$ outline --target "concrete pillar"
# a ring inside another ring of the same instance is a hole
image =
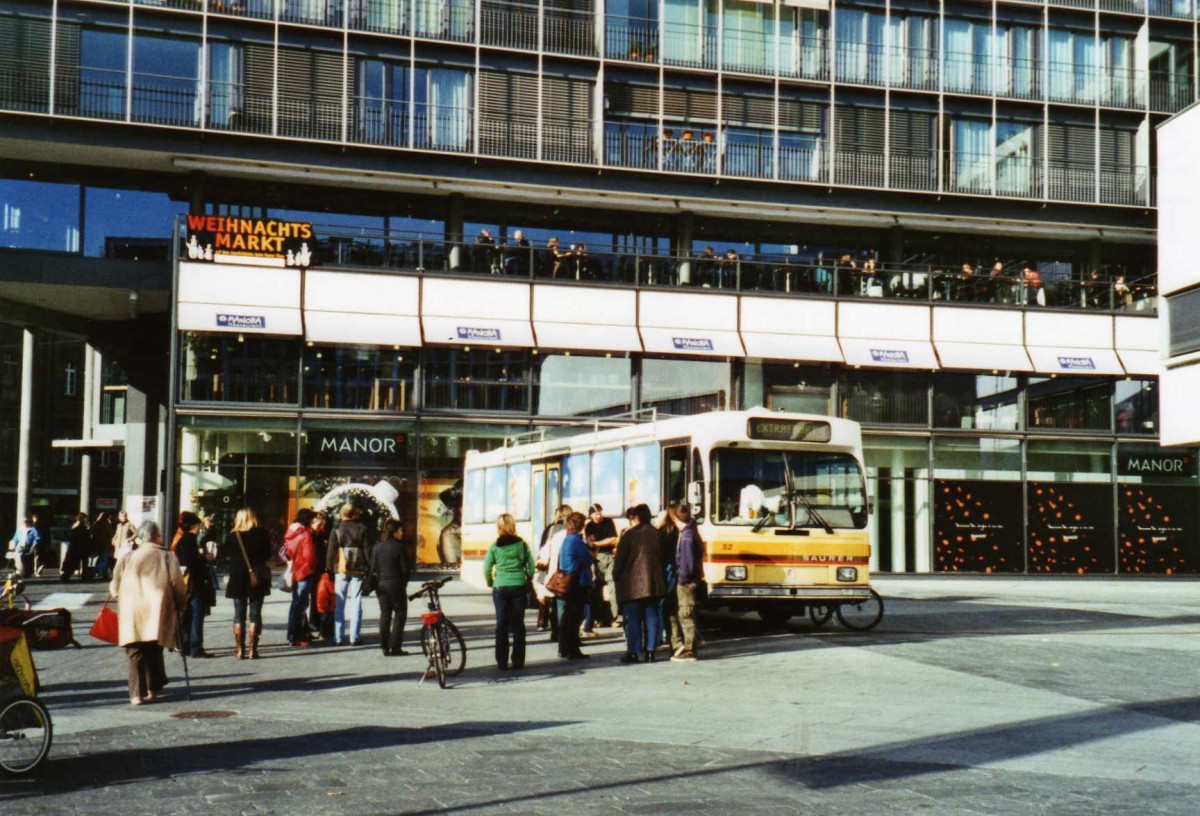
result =
[[[766,406],[767,398],[765,393],[764,366],[762,360],[746,360],[744,363],[742,383],[742,406],[746,408],[757,406]]]
[[[676,240],[676,252],[679,257],[685,259],[679,263],[678,278],[680,284],[691,284],[692,263],[690,259],[694,235],[694,213],[687,211],[680,213],[677,219]]]
[[[92,438],[95,421],[93,393],[99,388],[99,373],[95,367],[95,356],[93,347],[88,343],[84,343],[83,364],[83,402],[81,439],[88,440]],[[92,502],[92,475],[93,457],[90,449],[85,448],[81,450],[80,463],[81,467],[79,503],[79,510],[91,514]]]
[[[907,572],[906,549],[906,505],[904,476],[905,472],[904,450],[897,449],[893,453],[892,459],[890,488],[891,508],[891,563],[892,571],[898,573]]]
[[[888,237],[889,242],[888,249],[887,262],[894,264],[902,263],[904,259],[904,228],[899,225],[895,225],[889,228]]]
[[[200,435],[193,429],[181,426],[180,431],[181,436],[179,469],[180,491],[177,501],[181,511],[185,510],[196,511],[194,497],[198,487],[197,481],[200,471]]]
[[[914,529],[915,571],[919,573],[929,573],[933,572],[930,515],[930,480],[923,474],[918,474],[922,478],[917,478],[914,483]]]
[[[462,194],[455,193],[450,195],[447,201],[445,221],[445,241],[447,245],[447,253],[449,269],[454,270],[462,268],[465,257],[462,247],[465,215],[465,200]]]
[[[29,515],[30,485],[30,451],[33,404],[34,360],[35,335],[33,329],[25,328],[23,334],[21,384],[19,412],[16,512],[16,522],[19,526],[21,519]]]
[[[1090,238],[1088,242],[1087,261],[1087,269],[1083,271],[1086,274],[1093,270],[1100,270],[1102,262],[1102,245],[1101,238]]]

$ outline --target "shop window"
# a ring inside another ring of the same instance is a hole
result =
[[[1033,378],[1029,380],[1027,404],[1028,408],[1027,425],[1028,429],[1081,430],[1112,430],[1111,397],[1112,389],[1110,381],[1100,378]]]
[[[930,487],[928,443],[926,439],[864,435],[864,448],[868,496],[875,507],[873,519],[876,525],[879,569],[893,572],[924,571],[930,569],[931,547],[929,536]]]
[[[673,415],[691,415],[727,409],[731,369],[730,364],[723,361],[713,361],[647,358],[642,361],[642,408],[657,408],[660,414]]]
[[[413,390],[417,353],[407,349],[307,344],[303,357],[304,406],[312,408],[369,411],[412,411]]]
[[[1116,433],[1126,435],[1155,435],[1158,431],[1158,404],[1159,396],[1157,379],[1136,379],[1134,380],[1120,380],[1115,383],[1115,407]]]
[[[848,370],[841,375],[839,390],[842,416],[864,423],[876,424],[928,426],[928,398],[929,378],[925,373]]]
[[[987,480],[1020,480],[1022,471],[1020,440],[1003,438],[996,439],[956,438],[934,438],[934,474],[936,478]]]
[[[831,372],[819,368],[781,364],[765,364],[761,366],[762,386],[760,391],[754,377],[757,368],[751,363],[747,363],[746,370],[745,405],[764,405],[768,410],[827,415],[832,413],[832,393],[834,377]]]
[[[934,394],[933,417],[935,427],[987,430],[1017,430],[1019,426],[1018,399],[1020,382],[1014,376],[937,373],[933,376]]]
[[[632,386],[632,365],[630,359],[619,357],[594,357],[566,354],[545,354],[535,358],[535,377],[536,413],[541,416],[602,415],[624,413],[630,411]]]
[[[85,192],[84,227],[84,251],[87,256],[131,260],[170,261],[170,239],[177,216],[187,212],[187,203],[171,200],[167,194],[129,190],[88,187]]]
[[[530,368],[528,352],[519,350],[472,349],[428,349],[426,356],[424,406],[428,408],[482,411],[527,411],[529,406],[529,388]]]
[[[180,392],[182,401],[248,403],[296,404],[299,400],[298,364],[300,355],[300,341],[296,338],[278,338],[249,335],[186,333],[182,337],[182,358]]]
[[[78,253],[80,232],[79,213],[81,191],[79,185],[8,179],[0,179],[0,247]]]
[[[1027,479],[1032,482],[1110,482],[1112,477],[1112,446],[1106,442],[1091,442],[1067,440],[1035,440],[1028,441],[1027,466]]]

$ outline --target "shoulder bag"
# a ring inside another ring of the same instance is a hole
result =
[[[574,576],[570,573],[563,571],[561,564],[562,558],[562,552],[560,549],[558,569],[554,574],[549,577],[545,584],[547,590],[552,593],[559,596],[566,596],[571,590],[574,584]]]

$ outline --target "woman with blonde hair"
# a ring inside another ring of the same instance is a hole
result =
[[[264,597],[270,593],[271,572],[268,563],[271,556],[271,547],[267,532],[259,525],[255,512],[249,508],[242,508],[237,512],[231,534],[226,538],[221,550],[221,556],[229,560],[230,572],[226,585],[226,597],[234,601],[233,629],[236,659],[257,659],[259,655],[258,647],[262,629],[261,613]],[[249,634],[249,651],[245,648]]]
[[[534,562],[528,545],[517,533],[514,517],[506,512],[497,518],[498,537],[485,554],[483,570],[486,583],[491,588],[496,614],[495,653],[498,669],[507,669],[510,664],[510,632],[511,636],[511,665],[514,670],[522,670],[525,660],[526,630],[524,621],[527,587],[534,574]]]

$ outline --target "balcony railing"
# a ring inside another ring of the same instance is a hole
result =
[[[537,50],[539,35],[539,15],[537,2],[515,2],[508,0],[481,0],[481,40],[484,45],[492,45],[528,51]]]
[[[595,21],[594,12],[551,8],[545,6],[543,22],[544,29],[543,38],[544,49],[549,52],[582,56],[596,56]]]
[[[835,263],[821,258],[774,255],[739,257],[734,253],[681,257],[668,254],[599,250],[581,244],[539,247],[458,241],[422,234],[360,230],[350,235],[316,225],[315,266],[346,268],[379,268],[435,275],[445,274],[603,286],[708,290],[782,296],[966,304],[995,308],[1042,309],[1128,313],[1153,313],[1156,307],[1156,280],[1152,277],[1133,281],[1120,274],[1079,276],[1057,264],[1030,276],[1013,271],[1027,262],[1012,262],[1002,274],[966,272],[958,267],[918,264]]]

